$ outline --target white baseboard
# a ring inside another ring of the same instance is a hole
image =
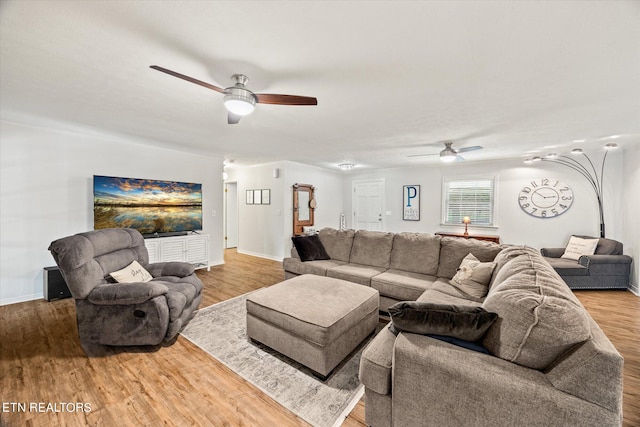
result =
[[[40,299],[44,299],[44,297],[43,293],[35,293],[37,294],[25,295],[17,297],[2,299],[0,301],[0,306],[14,304],[19,303],[36,300]]]
[[[281,262],[283,261],[283,258],[275,257],[275,256],[258,253],[254,252],[237,249],[238,253],[257,257],[271,260]]]
[[[639,297],[640,297],[640,290],[638,289],[638,285],[630,284],[629,288],[627,289],[635,295]]]

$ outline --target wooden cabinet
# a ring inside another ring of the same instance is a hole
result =
[[[480,240],[488,241],[500,244],[500,236],[478,235],[472,235],[470,234],[466,236],[461,233],[454,233],[438,232],[434,234],[444,237],[457,237]]]
[[[206,268],[210,271],[210,237],[206,234],[191,234],[193,235],[152,238],[145,239],[145,245],[149,254],[149,263],[174,261],[187,262],[196,264],[196,268]]]

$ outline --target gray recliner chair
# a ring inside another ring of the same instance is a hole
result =
[[[149,264],[148,254],[142,235],[134,229],[104,229],[78,234],[53,241],[49,248],[75,300],[80,343],[119,346],[155,345],[172,340],[193,315],[201,300],[202,281],[195,275],[195,265],[181,262],[169,262]],[[134,260],[144,267],[153,278],[149,282],[115,283],[109,274],[128,266]]]
[[[600,238],[594,254],[590,255],[582,255],[577,261],[560,257],[565,253],[565,248],[542,248],[540,252],[571,289],[627,289],[629,285],[632,258],[623,254],[623,243],[611,239]],[[595,237],[583,236],[576,236],[588,239],[595,239]]]

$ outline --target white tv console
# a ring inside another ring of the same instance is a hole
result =
[[[210,236],[207,234],[189,234],[191,235],[165,237],[149,238],[145,239],[145,243],[149,256],[149,263],[177,261],[188,262],[196,265],[196,268],[206,268],[210,272]]]

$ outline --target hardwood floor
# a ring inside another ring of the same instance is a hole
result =
[[[275,402],[211,357],[180,336],[173,345],[166,347],[92,350],[92,357],[88,357],[79,344],[73,299],[48,302],[43,300],[0,306],[0,394],[2,401],[0,426],[110,426],[114,425],[279,426],[308,426],[305,422]],[[625,359],[624,382],[624,427],[640,426],[640,298],[625,291],[581,291],[576,294]],[[205,284],[201,308],[281,281],[283,277],[281,263],[239,254],[229,249],[225,254],[226,264],[197,272]],[[348,427],[364,426],[364,404],[361,400],[343,425]],[[66,403],[80,403],[80,411]]]

